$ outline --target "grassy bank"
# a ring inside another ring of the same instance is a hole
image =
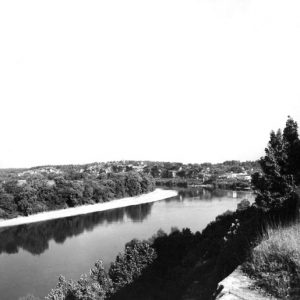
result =
[[[289,226],[283,226],[269,227],[266,231],[262,239],[262,241],[252,252],[249,261],[244,264],[243,269],[249,276],[255,279],[257,286],[263,289],[270,294],[281,299],[300,299],[300,222],[298,222]]]

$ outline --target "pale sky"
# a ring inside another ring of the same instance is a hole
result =
[[[133,159],[192,162],[220,162],[226,160],[253,160],[262,155],[272,129],[283,127],[289,114],[300,123],[300,0],[223,0],[180,0],[99,0],[95,1],[59,0],[44,1],[40,0],[1,0],[0,5],[0,167],[26,167],[49,164],[87,163],[97,161]]]

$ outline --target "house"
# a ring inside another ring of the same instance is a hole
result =
[[[138,166],[132,166],[133,170],[137,172],[142,172],[144,168],[144,166],[140,165]]]
[[[54,180],[47,180],[46,185],[46,186],[51,187],[55,185],[56,184]]]
[[[240,174],[235,174],[237,175],[236,178],[240,180],[251,181],[251,175],[249,175],[246,173],[238,173]]]
[[[23,186],[27,184],[27,181],[25,180],[18,180],[17,183],[18,188],[19,187]]]

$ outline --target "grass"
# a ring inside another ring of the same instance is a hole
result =
[[[253,249],[251,256],[247,262],[243,266],[243,270],[251,277],[255,279],[256,285],[264,290],[268,293],[280,299],[300,299],[300,222],[287,226],[269,227],[262,238],[261,242],[257,247]]]

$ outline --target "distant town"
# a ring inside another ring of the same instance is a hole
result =
[[[149,175],[153,177],[157,186],[177,186],[181,187],[194,186],[202,186],[218,188],[243,189],[250,189],[251,183],[251,175],[256,172],[260,172],[260,167],[258,161],[250,161],[242,162],[234,160],[214,164],[210,163],[192,164],[185,164],[177,162],[129,161],[98,162],[82,165],[68,165],[40,166],[27,169],[4,169],[0,170],[0,179],[3,183],[4,181],[13,178],[18,179],[18,185],[26,184],[28,179],[34,177],[42,179],[48,179],[48,185],[55,184],[54,178],[62,176],[71,180],[90,179],[88,178],[105,177],[112,173],[123,173],[132,171]]]

